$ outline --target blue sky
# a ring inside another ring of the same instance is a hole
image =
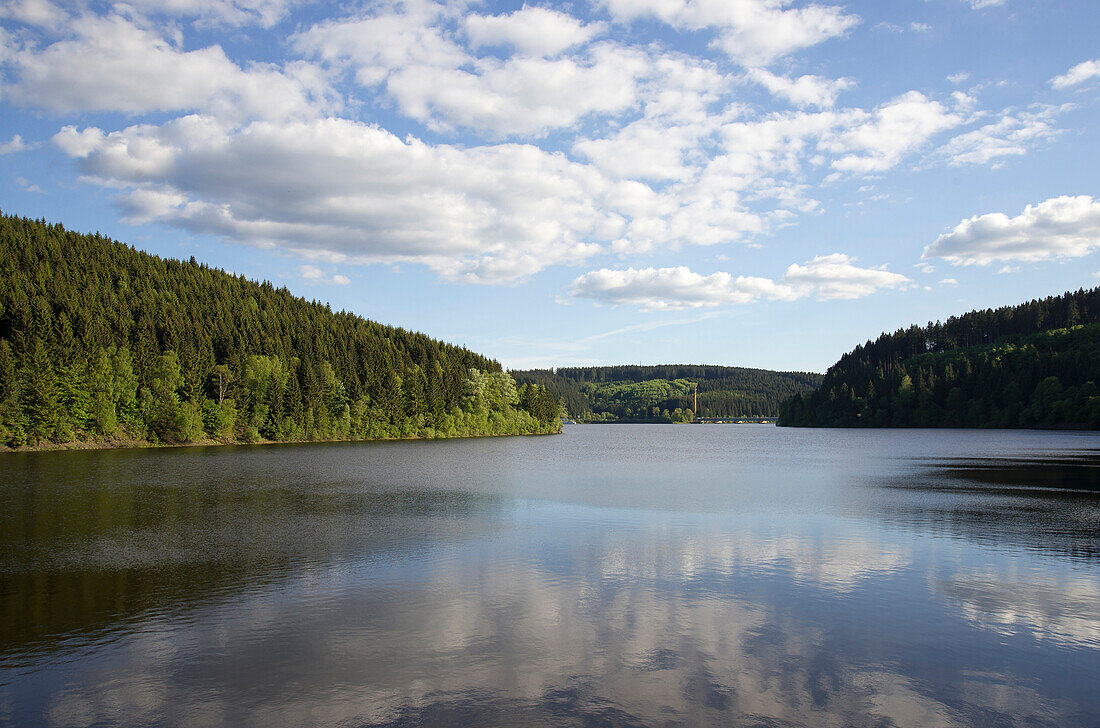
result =
[[[792,0],[606,0],[566,3],[466,2],[316,3],[287,0],[133,0],[127,3],[11,0],[0,7],[0,208],[111,236],[159,255],[197,259],[372,318],[468,346],[513,367],[684,362],[823,371],[845,351],[885,330],[1100,284],[1100,3],[1026,0],[921,0],[835,3]]]

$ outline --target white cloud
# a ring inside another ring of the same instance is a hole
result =
[[[825,148],[842,156],[831,164],[836,170],[860,173],[882,172],[896,165],[901,158],[917,149],[935,134],[963,123],[962,117],[916,91],[910,91],[877,108],[873,113],[862,112],[863,119],[824,144]]]
[[[789,8],[789,0],[724,0],[717,2],[710,0],[603,0],[604,5],[616,20],[626,22],[641,18],[655,18],[679,30],[694,31],[714,28],[716,36],[712,44],[735,60],[749,66],[766,65],[778,58],[845,34],[859,22],[858,16],[845,14],[842,7],[811,4],[796,8]]]
[[[464,27],[472,48],[508,45],[522,53],[533,56],[553,57],[569,48],[583,44],[605,31],[605,25],[601,23],[583,24],[573,17],[564,13],[540,7],[524,6],[521,10],[505,15],[491,16],[471,15],[464,18]]]
[[[218,45],[188,52],[157,34],[118,17],[84,18],[74,25],[78,37],[58,41],[40,49],[30,44],[12,55],[15,81],[5,89],[7,97],[18,104],[60,113],[87,111],[117,111],[134,114],[155,111],[199,110],[232,118],[277,118],[314,115],[329,94],[329,89],[315,69],[303,63],[292,63],[282,68],[267,64],[254,64],[245,70],[230,60]]]
[[[1020,215],[1010,218],[1002,213],[993,213],[972,217],[959,223],[951,232],[940,235],[924,252],[923,258],[942,258],[956,265],[985,265],[1000,261],[1015,261],[1032,262],[1050,259],[1082,257],[1100,248],[1100,202],[1088,196],[1061,196],[1033,205],[1028,205]]]
[[[627,304],[640,305],[646,310],[674,310],[732,303],[741,304],[753,302],[761,298],[794,298],[793,291],[766,278],[739,276],[735,278],[730,273],[720,272],[705,276],[695,273],[683,266],[656,269],[652,268],[616,270],[602,269],[584,274],[576,279],[570,287],[570,294],[575,297],[587,298],[611,304]]]
[[[852,87],[853,81],[843,78],[835,80],[813,75],[804,75],[797,78],[778,76],[764,69],[751,69],[747,77],[763,86],[774,95],[781,97],[800,107],[808,106],[831,107],[835,104],[839,93]]]
[[[46,194],[44,190],[38,185],[21,176],[17,176],[13,179],[17,184],[29,192],[42,194]]]
[[[1100,60],[1090,60],[1078,64],[1069,69],[1067,73],[1051,79],[1051,85],[1056,89],[1063,89],[1080,84],[1095,78],[1100,78]]]
[[[357,81],[364,86],[372,86],[384,82],[390,73],[405,68],[458,68],[473,60],[465,50],[436,26],[446,15],[444,7],[431,3],[413,3],[401,12],[391,9],[360,17],[328,21],[315,25],[291,39],[292,46],[298,53],[319,58],[329,64],[350,66],[354,70]]]
[[[695,173],[687,158],[689,153],[697,149],[701,139],[708,131],[705,126],[688,124],[677,126],[671,126],[659,121],[641,120],[630,124],[608,138],[579,140],[573,148],[576,153],[592,161],[607,174],[620,179],[651,180],[682,180],[690,178]]]
[[[854,265],[854,259],[842,253],[816,257],[803,265],[791,264],[779,281],[753,276],[733,276],[725,271],[706,275],[698,274],[683,266],[664,268],[599,269],[576,278],[570,287],[570,294],[575,297],[587,298],[614,305],[625,304],[641,306],[645,310],[670,310],[715,306],[723,304],[746,304],[763,299],[788,301],[812,295],[821,300],[860,298],[883,288],[899,288],[911,282],[905,276],[888,272],[883,268],[861,268]]]
[[[742,110],[734,104],[716,111],[711,108],[731,86],[731,79],[722,75],[714,65],[686,57],[667,54],[650,59],[646,76],[639,83],[640,118],[602,137],[578,139],[573,145],[573,152],[592,161],[606,174],[619,179],[685,181],[695,176],[717,140],[716,134],[722,123],[736,117]]]
[[[127,0],[127,9],[140,14],[176,16],[196,19],[200,25],[229,25],[233,26],[254,25],[270,28],[285,17],[293,6],[302,4],[303,0]]]
[[[578,55],[558,58],[518,55],[502,59],[492,56],[476,57],[460,46],[442,26],[448,19],[443,7],[430,4],[399,12],[389,12],[320,24],[297,36],[292,43],[297,50],[335,66],[353,69],[357,82],[366,87],[382,86],[406,115],[441,131],[460,126],[497,136],[546,134],[549,130],[572,127],[586,114],[616,114],[637,106],[640,80],[653,71],[653,60],[646,52],[607,42],[597,43]],[[541,38],[545,46],[563,42],[559,38]],[[533,46],[537,39],[522,41],[513,33],[512,41]],[[522,17],[516,22],[505,25],[515,31]],[[551,13],[563,23],[568,16]],[[535,12],[530,8],[519,13]]]
[[[542,135],[553,129],[570,128],[588,114],[616,114],[637,106],[639,80],[649,72],[649,60],[643,52],[604,42],[595,46],[581,59],[569,58],[549,59],[516,56],[504,61],[492,58],[478,59],[471,72],[464,69],[415,66],[399,69],[388,77],[386,87],[405,114],[439,129],[458,126],[498,135]]]
[[[972,9],[983,9],[983,8],[999,6],[1004,4],[1006,0],[963,0],[968,3]]]
[[[944,159],[952,166],[999,164],[1005,157],[1025,155],[1030,145],[1051,138],[1058,133],[1053,124],[1055,118],[1063,109],[1059,107],[1042,107],[1035,110],[1020,112],[1005,110],[997,121],[983,126],[975,130],[958,135],[935,152],[934,158]]]
[[[954,84],[959,84],[964,82],[970,78],[970,72],[959,72],[957,73],[951,74],[946,77],[948,81]]]
[[[35,144],[27,144],[19,134],[15,134],[9,141],[0,143],[0,155],[14,153],[29,150],[34,148]]]
[[[79,171],[101,184],[124,190],[123,207],[132,219],[155,220],[267,247],[275,246],[319,260],[365,262],[418,262],[449,278],[483,282],[513,281],[550,265],[576,263],[602,249],[591,240],[610,240],[622,233],[623,221],[609,201],[614,188],[595,169],[525,144],[478,147],[431,146],[413,138],[402,140],[379,128],[344,120],[330,119],[284,123],[256,122],[233,130],[208,117],[191,116],[160,126],[140,125],[112,133],[66,126],[54,139],[56,145],[78,161]]]
[[[945,278],[940,281],[940,286],[951,286],[953,287],[958,285],[958,280],[954,278]]]
[[[315,283],[346,285],[350,284],[350,278],[341,274],[335,274],[331,276],[326,275],[322,269],[313,265],[301,265],[298,270],[300,277],[308,281]]]
[[[713,157],[707,168],[712,171],[720,170],[728,178],[742,180],[740,189],[760,185],[760,179],[790,178],[796,181],[793,190],[808,171],[828,165],[835,170],[860,174],[880,173],[897,165],[902,159],[923,147],[935,134],[962,123],[961,115],[913,90],[886,103],[871,112],[853,108],[815,112],[777,113],[756,120],[731,122],[721,127],[722,154]]]
[[[855,259],[844,254],[837,253],[816,257],[804,265],[792,264],[783,275],[782,282],[792,286],[804,295],[808,295],[812,290],[819,300],[852,299],[867,296],[882,288],[899,288],[907,286],[911,281],[906,276],[887,271],[885,267],[864,268],[854,265]]]
[[[51,26],[55,27],[67,21],[69,16],[48,0],[11,0],[0,7],[0,17],[10,18],[20,22],[35,26]]]

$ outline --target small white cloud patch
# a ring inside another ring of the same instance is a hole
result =
[[[1100,78],[1100,60],[1090,60],[1078,64],[1072,67],[1067,73],[1051,79],[1051,84],[1053,88],[1061,90],[1069,87],[1078,85],[1095,78]]]
[[[792,264],[778,281],[756,276],[734,276],[727,272],[718,272],[708,275],[699,274],[684,266],[657,268],[602,269],[587,273],[574,280],[569,292],[573,297],[586,298],[614,305],[625,304],[640,306],[644,310],[673,310],[716,306],[724,304],[746,304],[761,300],[793,300],[814,295],[820,300],[853,299],[868,295],[882,288],[899,288],[911,283],[907,277],[879,268],[862,268],[854,265],[854,258],[839,253],[815,258],[802,265]]]
[[[763,86],[772,94],[785,99],[797,107],[813,106],[825,108],[835,105],[839,93],[852,87],[854,83],[849,79],[843,78],[834,80],[819,76],[805,75],[795,78],[778,76],[764,69],[757,68],[750,71],[748,75],[749,79]]]
[[[793,286],[802,295],[816,294],[818,300],[855,299],[869,295],[882,288],[900,288],[910,284],[910,279],[903,275],[887,271],[884,266],[865,268],[854,265],[855,259],[845,254],[836,253],[829,255],[816,257],[803,265],[791,264],[782,277],[783,283]]]
[[[813,4],[792,8],[787,3],[774,0],[725,0],[721,2],[702,0],[603,0],[603,4],[615,20],[625,22],[645,18],[657,19],[676,29],[692,31],[712,29],[717,33],[712,45],[744,65],[762,66],[796,51],[811,47],[831,38],[842,36],[861,21],[858,16],[845,14],[842,7]]]
[[[1021,261],[1027,262],[1082,257],[1100,248],[1100,203],[1089,196],[1059,196],[1034,205],[1028,205],[1020,215],[1011,218],[1001,212],[978,215],[962,221],[952,231],[940,235],[923,253],[923,259],[942,258],[956,265],[987,265],[994,262]]]
[[[0,143],[0,155],[15,153],[31,149],[36,145],[26,144],[19,134],[15,134],[9,141]]]
[[[604,23],[583,24],[572,16],[553,10],[525,5],[522,9],[506,15],[490,16],[472,15],[465,18],[464,25],[471,47],[478,48],[492,46],[508,45],[527,55],[548,57],[555,56],[567,49],[585,43],[605,30]]]
[[[315,283],[346,285],[350,283],[350,278],[340,274],[336,274],[328,277],[323,270],[315,265],[299,265],[299,276],[306,280]]]

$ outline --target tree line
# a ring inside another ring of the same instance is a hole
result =
[[[159,258],[101,236],[70,232],[59,224],[0,214],[0,442],[12,447],[87,440],[163,442],[356,439],[457,436],[549,432],[559,429],[558,403],[544,386],[517,383],[496,361],[419,333],[387,326],[292,295],[286,288],[252,281],[202,264]]]
[[[512,372],[518,381],[536,383],[545,387],[562,403],[568,415],[581,421],[637,421],[670,422],[689,421],[695,417],[774,417],[778,415],[781,403],[798,393],[807,393],[820,384],[822,375],[802,372],[779,372],[758,369],[705,365],[623,365],[599,367],[565,367],[552,370],[529,370]],[[694,412],[696,388],[698,393],[698,412]]]
[[[778,424],[794,426],[883,427],[1053,427],[1100,428],[1100,287],[1002,308],[984,310],[883,335],[843,356],[827,373],[820,388],[807,396],[795,396],[785,404]]]

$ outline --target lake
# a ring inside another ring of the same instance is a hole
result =
[[[1020,431],[874,430],[793,430],[761,425],[568,425],[561,436],[438,441],[0,454],[0,726],[525,726],[1098,726],[1100,717],[1100,434]]]

